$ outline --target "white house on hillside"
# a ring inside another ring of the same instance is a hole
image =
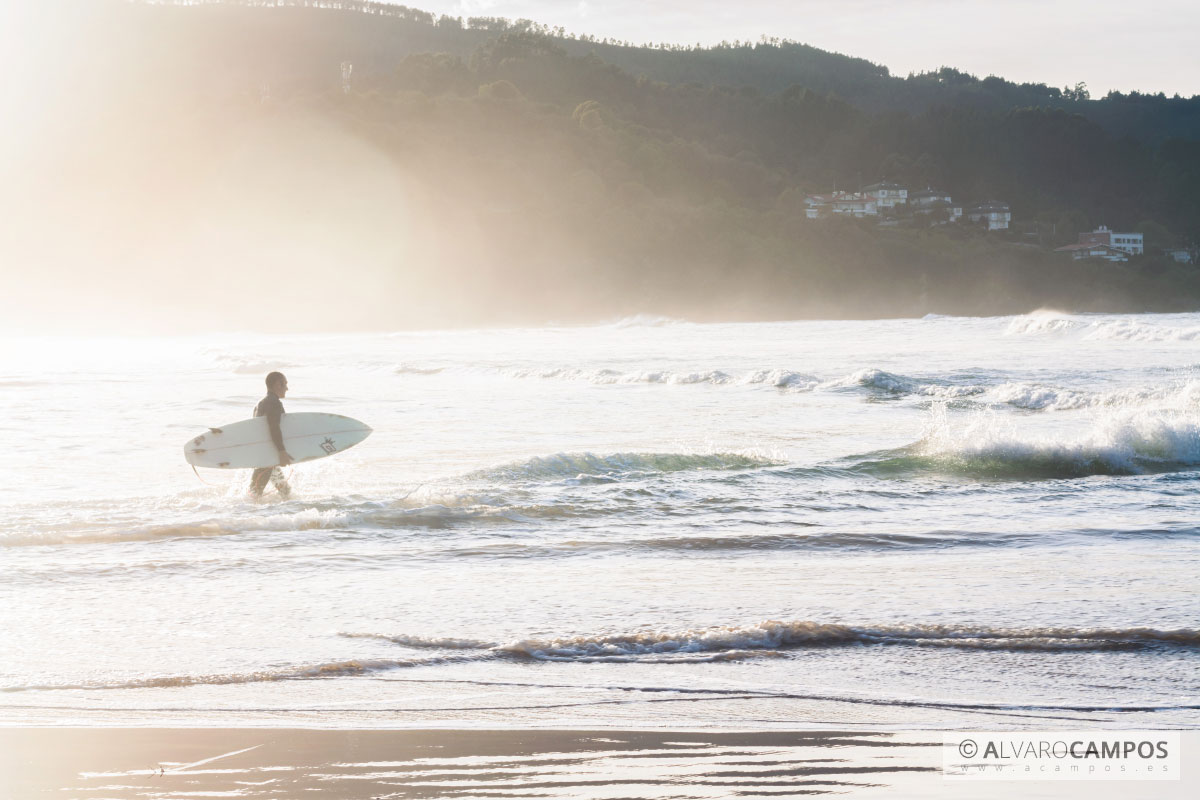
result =
[[[847,214],[856,217],[873,216],[878,214],[878,207],[875,197],[865,193],[861,194],[844,193],[835,197],[832,204],[833,214]]]
[[[1011,213],[1009,205],[995,201],[987,201],[967,209],[967,215],[970,221],[975,223],[986,224],[988,230],[1007,230],[1011,221]]]
[[[831,214],[846,215],[857,217],[873,216],[878,214],[875,199],[870,195],[839,192],[828,194],[809,195],[805,199],[806,217],[810,219],[818,219],[827,217]]]
[[[947,221],[956,221],[963,216],[963,207],[954,203],[949,193],[927,187],[927,189],[908,193],[908,205],[915,214],[928,214],[943,213]]]
[[[947,192],[927,187],[927,189],[910,192],[907,197],[909,205],[915,210],[930,206],[939,201],[951,204],[952,200],[951,195]]]
[[[1142,233],[1121,233],[1115,232],[1103,225],[1091,232],[1081,232],[1078,237],[1078,243],[1086,245],[1097,244],[1107,245],[1124,251],[1132,255],[1142,255],[1144,251],[1144,238]]]
[[[1100,243],[1088,244],[1083,242],[1058,248],[1055,252],[1066,252],[1071,254],[1074,260],[1079,260],[1093,258],[1099,258],[1116,262],[1124,262],[1129,260],[1129,253],[1125,250]]]
[[[908,201],[908,191],[906,187],[895,183],[885,182],[879,182],[866,187],[862,192],[874,198],[877,209],[891,209],[899,205],[905,205]]]

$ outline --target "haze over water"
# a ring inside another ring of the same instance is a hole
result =
[[[1044,312],[1021,317],[704,325],[642,317],[596,327],[302,336],[235,335],[149,340],[7,340],[0,344],[0,610],[0,712],[7,723],[380,726],[481,725],[810,727],[1196,727],[1200,668],[1200,527],[1200,315],[1080,316]],[[247,473],[204,472],[202,484],[182,460],[183,443],[202,430],[248,417],[271,368],[288,374],[287,410],[340,412],[368,422],[376,433],[349,453],[292,468],[293,500],[246,500]]]

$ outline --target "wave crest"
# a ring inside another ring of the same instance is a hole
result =
[[[819,379],[807,374],[784,369],[767,369],[750,371],[741,375],[732,374],[719,369],[693,371],[649,370],[623,372],[609,368],[585,369],[558,367],[541,369],[531,368],[508,370],[505,374],[516,379],[552,379],[585,382],[598,385],[624,385],[647,384],[670,385],[767,385],[779,389],[802,391],[810,390],[820,383]]]
[[[1195,341],[1200,338],[1200,326],[1179,327],[1158,325],[1125,319],[1097,323],[1093,324],[1083,338],[1093,340],[1139,342]]]
[[[1013,318],[1005,331],[1006,336],[1052,335],[1077,334],[1084,340],[1137,342],[1176,342],[1200,340],[1200,326],[1177,326],[1148,322],[1135,318],[1103,319],[1082,319],[1060,312],[1045,311]]]
[[[491,653],[547,661],[568,661],[723,660],[770,655],[801,648],[855,645],[894,645],[924,647],[947,647],[982,650],[1059,651],[1131,649],[1151,647],[1200,647],[1200,629],[1161,630],[1145,627],[1110,629],[1059,627],[1003,628],[956,625],[895,624],[859,626],[837,623],[767,620],[753,625],[712,627],[677,631],[642,631],[627,633],[520,639],[505,643],[406,636],[376,636],[413,649],[485,650]]]
[[[1117,629],[1035,628],[1025,629],[1007,629],[936,625],[889,625],[864,627],[812,622],[783,622],[771,620],[750,626],[730,626],[677,632],[646,632],[629,635],[518,641],[496,648],[503,652],[516,653],[543,660],[566,660],[629,659],[650,655],[707,653],[737,651],[773,651],[812,647],[858,644],[898,645],[1008,650],[1102,650],[1157,645],[1200,646],[1200,631],[1188,629],[1161,631],[1147,628]]]
[[[944,407],[936,407],[931,424],[919,443],[858,460],[852,469],[876,475],[899,475],[916,472],[942,472],[974,478],[1029,480],[1082,477],[1092,475],[1126,475],[1185,470],[1200,464],[1200,420],[1189,413],[1173,411],[1119,411],[1095,419],[1092,429],[1081,434],[1037,434],[1018,428],[1013,422],[990,414],[978,414],[960,430],[950,425]]]
[[[1053,312],[1036,312],[1029,315],[1014,318],[1008,326],[1005,332],[1006,336],[1061,334],[1077,330],[1086,326],[1084,321],[1057,314]]]
[[[389,670],[506,658],[559,662],[707,662],[786,656],[788,651],[812,647],[871,646],[944,647],[983,650],[1058,652],[1159,648],[1200,648],[1200,629],[1034,627],[1026,628],[999,628],[958,625],[894,624],[870,625],[768,620],[751,625],[558,637],[547,639],[530,638],[501,643],[473,639],[363,633],[341,633],[344,638],[381,639],[409,649],[443,651],[426,657],[357,659],[220,674],[163,676],[88,682],[0,687],[2,692],[160,688],[348,677]]]

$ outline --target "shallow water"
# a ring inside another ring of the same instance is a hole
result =
[[[502,725],[1040,727],[1054,724],[1195,727],[1200,703],[1200,499],[1200,315],[1080,316],[1047,312],[1012,318],[704,325],[643,317],[598,327],[324,336],[233,335],[157,340],[8,340],[0,342],[0,651],[0,720],[12,723],[294,724],[348,726]],[[197,432],[248,416],[270,368],[289,374],[288,410],[336,411],[367,421],[376,433],[351,452],[291,469],[294,499],[247,500],[247,473],[205,472],[201,483],[182,460],[182,444]]]

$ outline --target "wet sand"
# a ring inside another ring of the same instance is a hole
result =
[[[516,730],[376,730],[152,728],[0,728],[0,796],[8,800],[43,797],[68,798],[228,797],[247,798],[331,797],[344,799],[461,797],[642,798],[792,797],[830,794],[898,798],[1166,798],[1195,796],[1195,780],[1188,781],[1189,754],[1200,744],[1200,734],[1184,734],[1183,781],[1153,782],[951,782],[941,777],[941,732],[735,732]]]

